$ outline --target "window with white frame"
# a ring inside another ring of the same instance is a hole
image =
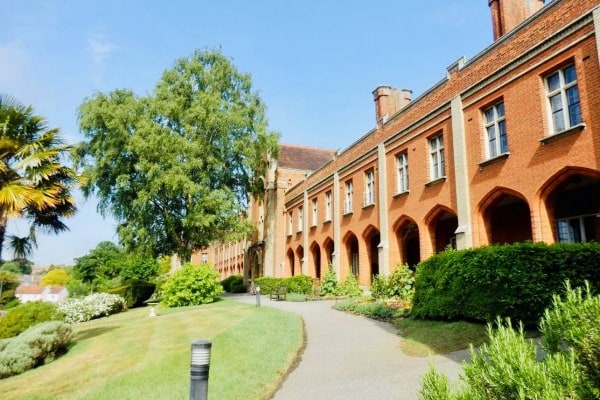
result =
[[[408,170],[408,161],[407,152],[396,155],[397,175],[397,193],[404,193],[409,191]]]
[[[288,235],[292,235],[293,231],[293,212],[290,211],[289,214],[288,231]]]
[[[430,159],[430,179],[433,181],[445,177],[445,166],[444,153],[443,136],[444,135],[440,134],[429,139]]]
[[[493,158],[508,152],[508,148],[506,132],[504,102],[499,102],[488,108],[483,111],[485,127],[485,138],[487,142],[486,150],[487,152],[487,158]]]
[[[208,254],[206,253],[201,253],[201,258],[200,260],[201,264],[207,264],[208,262]]]
[[[594,215],[585,215],[561,219],[556,220],[556,224],[558,236],[558,241],[561,243],[574,243],[595,241],[596,237],[595,233],[596,229],[595,221],[597,217],[594,213]]]
[[[303,209],[304,208],[300,207],[298,209],[298,224],[297,231],[300,232],[303,230]]]
[[[312,199],[312,226],[317,226],[318,220],[318,205],[316,197],[315,199]]]
[[[582,121],[575,65],[570,65],[556,71],[545,78],[548,102],[550,111],[553,130],[553,134],[561,132],[581,123]]]
[[[363,206],[369,206],[375,204],[375,178],[373,169],[370,169],[365,172],[365,184],[364,199]]]
[[[332,217],[332,195],[330,191],[327,191],[325,197],[325,221],[331,221]]]
[[[347,214],[352,212],[353,206],[353,184],[352,180],[348,180],[350,181],[346,181],[345,186],[344,208],[344,213]]]

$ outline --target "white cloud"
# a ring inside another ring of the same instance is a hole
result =
[[[102,80],[106,66],[107,61],[118,47],[104,35],[95,35],[89,39],[87,49],[91,56],[93,65],[93,78],[96,85],[99,85]]]

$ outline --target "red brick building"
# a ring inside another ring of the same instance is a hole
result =
[[[288,276],[302,273],[319,279],[330,264],[342,280],[352,271],[363,285],[369,285],[374,274],[388,274],[400,263],[413,265],[448,246],[462,248],[522,241],[564,242],[600,240],[600,0],[499,0],[489,0],[495,41],[471,60],[460,59],[448,67],[445,78],[415,99],[410,99],[411,91],[382,86],[373,90],[377,127],[312,172],[274,180],[261,212],[251,214],[261,233],[249,244],[245,260],[256,259],[245,268],[247,277],[259,275]],[[270,228],[259,227],[268,220]],[[261,250],[252,252],[258,243]]]

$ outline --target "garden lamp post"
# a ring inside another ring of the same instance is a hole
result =
[[[210,362],[211,342],[207,340],[197,340],[191,343],[190,387],[190,400],[206,400],[208,391],[208,382]]]

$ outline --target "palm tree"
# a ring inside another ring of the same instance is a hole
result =
[[[30,248],[36,245],[35,235],[36,229],[42,229],[50,233],[57,233],[68,229],[61,218],[71,216],[76,212],[75,203],[70,191],[76,182],[76,174],[73,169],[63,164],[62,161],[71,148],[62,141],[57,128],[47,129],[45,118],[33,114],[32,106],[24,106],[11,96],[0,94],[0,259],[8,222],[11,218],[22,217],[30,221],[30,232],[26,240],[13,241],[14,245],[21,246],[21,250]]]

